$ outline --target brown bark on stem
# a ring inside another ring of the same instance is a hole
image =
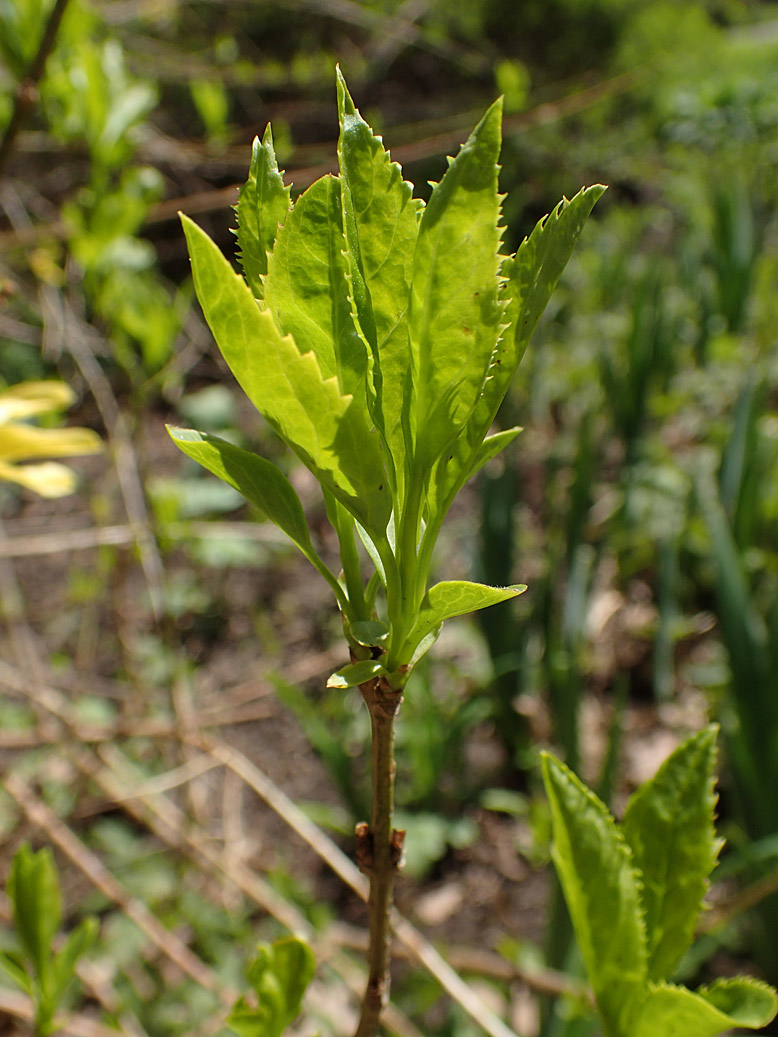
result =
[[[372,753],[372,814],[370,826],[363,823],[357,826],[357,858],[360,868],[369,878],[369,920],[368,981],[363,999],[360,1020],[354,1037],[376,1037],[381,1015],[389,996],[389,958],[390,918],[394,881],[401,861],[404,833],[392,830],[394,799],[394,721],[402,699],[402,693],[391,688],[380,680],[373,680],[359,687],[371,717]]]

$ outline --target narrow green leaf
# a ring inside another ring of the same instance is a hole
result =
[[[315,959],[310,947],[296,936],[274,942],[274,971],[284,993],[285,1005],[285,1026],[291,1025],[299,1014],[303,997],[315,971]]]
[[[310,948],[298,938],[292,937],[271,944],[259,944],[255,957],[247,970],[247,977],[256,995],[257,1003],[255,1008],[244,997],[238,1000],[227,1020],[228,1026],[243,1037],[280,1037],[299,1014],[302,997],[313,976],[315,964]]]
[[[0,969],[21,989],[32,997],[34,990],[34,986],[31,978],[24,966],[24,961],[22,956],[19,952],[5,951],[0,951]]]
[[[553,833],[552,854],[568,906],[579,946],[601,1015],[605,1037],[636,1037],[629,1027],[635,1003],[640,1000],[645,989],[647,974],[646,945],[638,878],[629,848],[603,803],[566,767],[548,753],[542,756],[543,778],[551,809]],[[663,1031],[657,1028],[654,1037]]]
[[[415,370],[414,375],[417,421],[415,450],[420,464],[429,464],[449,446],[470,417],[481,391],[504,322],[503,307],[498,301],[499,231],[498,160],[501,142],[501,101],[496,101],[487,112],[433,191],[421,220],[413,264],[409,325]]]
[[[83,920],[79,926],[69,934],[63,948],[57,955],[53,963],[53,980],[51,997],[53,1004],[57,1007],[65,994],[68,987],[75,977],[75,968],[78,961],[90,948],[96,940],[99,928],[96,918],[88,918]]]
[[[539,221],[532,233],[521,245],[516,255],[504,261],[501,273],[505,281],[500,294],[508,304],[502,319],[506,325],[492,356],[482,392],[464,431],[437,464],[432,482],[433,492],[431,503],[434,513],[446,512],[457,492],[479,467],[479,449],[492,424],[533,332],[570,257],[593,206],[605,190],[600,184],[582,190],[571,200],[563,199],[551,213]]]
[[[39,977],[43,979],[47,975],[52,955],[52,941],[59,928],[61,917],[61,901],[58,880],[52,854],[48,847],[35,852],[26,844],[22,844],[14,857],[9,875],[7,891],[12,904],[15,926],[22,946],[34,964]]]
[[[486,464],[500,453],[523,431],[523,427],[513,427],[486,437],[476,452],[473,459],[469,477],[471,478]]]
[[[331,689],[344,689],[357,686],[378,676],[387,674],[386,670],[379,660],[363,660],[342,667],[328,678],[327,687]]]
[[[342,228],[340,182],[332,176],[325,176],[315,182],[298,199],[280,231],[268,262],[268,273],[265,283],[265,300],[282,332],[292,335],[301,353],[313,350],[324,378],[336,376],[342,394],[350,393],[361,402],[365,400],[368,356],[366,345],[359,336],[351,311],[347,278],[348,269],[344,253],[346,245]]]
[[[314,553],[302,505],[296,492],[286,476],[272,462],[210,434],[188,429],[166,426],[171,438],[182,451],[225,482],[232,486],[260,510],[284,532],[307,557]]]
[[[314,353],[301,354],[291,336],[281,335],[269,310],[260,307],[241,277],[237,276],[212,240],[188,218],[183,217],[198,299],[220,349],[245,392],[265,418],[323,484],[372,535],[383,534],[391,511],[391,499],[378,436],[369,429],[363,407],[351,396],[340,394],[335,378],[324,379]]]
[[[241,190],[236,208],[238,220],[237,239],[240,251],[239,256],[246,280],[255,298],[264,299],[264,277],[267,273],[268,263],[267,255],[273,248],[279,224],[283,224],[291,205],[289,187],[284,186],[283,178],[279,172],[273,145],[271,128],[268,124],[261,142],[257,136],[253,141],[251,162],[247,182]]]
[[[513,585],[502,588],[466,581],[444,581],[431,586],[423,600],[418,620],[409,641],[412,649],[441,625],[445,620],[479,610],[517,596],[527,590],[526,585]]]
[[[524,353],[525,349],[571,255],[586,222],[595,204],[607,188],[602,185],[596,185],[583,189],[570,200],[563,198],[551,213],[539,221],[530,236],[523,241],[513,260],[505,262],[502,272],[507,279],[504,291],[505,297],[509,299],[507,314],[509,326],[502,337],[499,355],[502,370],[494,373],[498,384],[508,384]]]
[[[663,984],[653,985],[642,1004],[636,1004],[630,1028],[622,1032],[619,1037],[694,1037],[716,1037],[735,1026],[756,1029],[768,1023],[776,1013],[776,995],[763,984],[745,979],[737,979],[723,982],[695,993],[685,988]]]
[[[412,447],[407,437],[407,410],[411,396],[411,356],[407,317],[410,294],[411,267],[423,202],[412,197],[412,185],[403,180],[401,167],[392,161],[381,140],[361,117],[338,69],[337,78],[340,131],[338,150],[342,195],[343,219],[354,306],[364,336],[372,352],[374,385],[377,401],[376,422],[383,431],[401,478],[405,454]]]
[[[714,820],[715,797],[713,772],[717,728],[711,725],[682,744],[660,768],[654,778],[642,785],[629,800],[623,823],[623,833],[632,850],[635,863],[642,875],[642,899],[646,924],[649,979],[657,981],[669,978],[691,942],[710,876],[721,844],[715,839]]]
[[[288,479],[272,462],[212,435],[194,430],[166,426],[171,437],[181,450],[219,478],[233,487],[258,508],[285,533],[330,585],[338,598],[341,607],[345,607],[341,589],[335,577],[319,556],[312,545],[305,515],[298,496]]]

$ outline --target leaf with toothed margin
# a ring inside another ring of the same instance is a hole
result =
[[[290,188],[285,186],[277,165],[273,144],[271,128],[268,124],[261,142],[257,136],[253,142],[250,169],[246,184],[241,188],[236,208],[238,223],[236,234],[239,248],[238,254],[248,285],[256,299],[264,298],[263,276],[267,273],[267,254],[272,250],[276,237],[278,225],[283,223],[290,208]]]
[[[646,939],[640,894],[640,881],[629,847],[604,804],[564,765],[545,752],[542,756],[543,779],[551,810],[553,838],[552,855],[569,910],[577,940],[602,1020],[604,1033],[610,1037],[629,1037],[634,1007],[644,995],[647,981]]]
[[[401,167],[392,161],[381,140],[361,117],[338,69],[337,78],[340,131],[338,150],[344,228],[354,310],[371,354],[376,402],[374,418],[384,434],[401,479],[405,454],[411,445],[407,431],[408,409],[411,397],[411,359],[407,315],[410,293],[411,266],[423,202],[412,197],[412,185],[403,180]]]
[[[481,395],[462,434],[438,462],[431,481],[432,511],[446,511],[460,488],[477,470],[480,447],[495,418],[538,321],[550,298],[569,259],[594,205],[605,190],[600,184],[582,190],[571,200],[563,199],[551,213],[539,221],[532,233],[521,245],[516,255],[504,260],[501,273],[505,279],[500,294],[506,305],[503,321],[507,324],[493,353]]]
[[[186,216],[182,218],[191,260],[196,294],[223,356],[251,401],[312,472],[372,536],[382,537],[391,512],[391,499],[378,436],[369,428],[364,408],[352,396],[340,394],[336,378],[324,378],[314,353],[301,354],[291,336],[281,334],[269,309],[262,307],[253,297],[244,280],[238,276],[210,238]]]
[[[525,238],[516,254],[504,263],[502,273],[506,279],[502,295],[509,300],[506,315],[509,325],[502,336],[496,358],[500,360],[499,369],[493,370],[494,384],[489,393],[498,406],[523,355],[526,347],[572,253],[594,205],[607,189],[600,184],[581,189],[571,200],[563,198],[553,211],[538,222],[529,237]]]
[[[716,726],[712,725],[685,741],[663,764],[652,779],[641,786],[630,799],[623,820],[623,833],[632,850],[635,863],[642,875],[642,899],[646,918],[649,979],[660,981],[671,976],[682,956],[690,945],[721,844],[715,837],[713,820],[715,807],[714,776]]]
[[[341,188],[338,179],[328,175],[314,182],[298,199],[280,231],[268,263],[268,272],[265,281],[265,300],[282,332],[292,335],[301,352],[314,351],[324,378],[336,375],[341,393],[350,393],[363,404],[366,395],[367,348],[358,333],[352,314],[348,291],[345,243],[341,221]]]
[[[648,995],[635,1005],[633,1019],[629,1028],[617,1037],[696,1037],[716,1037],[735,1028],[761,1029],[774,1018],[778,1004],[774,991],[765,984],[749,978],[740,977],[732,979],[722,980],[694,992],[685,988],[664,983],[650,985]]]
[[[504,323],[504,307],[498,298],[500,197],[497,190],[498,160],[501,142],[501,100],[492,105],[433,190],[422,217],[413,263],[409,327],[414,364],[415,414],[415,453],[420,468],[427,468],[449,446],[467,422],[480,395],[492,355]]]

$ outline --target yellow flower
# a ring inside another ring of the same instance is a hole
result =
[[[75,398],[71,389],[64,383],[52,381],[32,381],[18,384],[0,392],[0,479],[17,483],[49,498],[60,497],[73,491],[77,482],[75,473],[65,465],[51,461],[21,465],[17,462],[43,457],[58,457],[96,453],[102,451],[102,442],[96,433],[86,428],[42,428],[29,424],[27,418],[60,410],[72,404]]]

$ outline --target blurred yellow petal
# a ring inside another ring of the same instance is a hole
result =
[[[0,391],[0,426],[12,420],[63,409],[71,405],[76,396],[66,383],[55,381],[31,381],[21,383]]]
[[[0,458],[11,461],[40,457],[58,457],[97,453],[103,449],[103,444],[98,435],[91,430],[79,427],[55,429],[44,429],[29,425],[13,423],[0,426]]]
[[[0,461],[0,479],[17,483],[47,498],[56,498],[72,493],[78,483],[75,473],[66,466],[55,462],[46,462],[38,464],[17,466]]]

